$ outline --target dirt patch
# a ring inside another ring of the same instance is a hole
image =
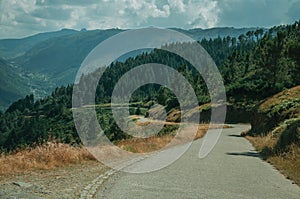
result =
[[[177,110],[174,110],[170,112],[167,116],[166,121],[171,122],[180,122],[181,118],[181,111]]]
[[[58,198],[80,198],[80,196],[85,187],[89,185],[95,178],[104,173],[109,169],[96,161],[83,161],[82,163],[48,170],[37,170],[28,171],[12,175],[0,176],[0,198]]]

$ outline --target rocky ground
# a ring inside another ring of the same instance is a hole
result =
[[[48,170],[36,170],[18,174],[6,176],[0,176],[0,198],[4,199],[17,198],[30,198],[34,199],[47,198],[92,198],[94,193],[95,193],[101,184],[110,174],[110,170],[103,165],[95,161],[87,161],[79,164]]]

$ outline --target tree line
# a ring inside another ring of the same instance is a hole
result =
[[[211,56],[217,65],[222,75],[225,84],[228,102],[236,103],[242,102],[250,105],[283,90],[300,84],[300,20],[293,24],[277,26],[267,30],[259,29],[255,31],[251,31],[234,39],[230,37],[210,39],[203,39],[199,42]],[[72,97],[73,85],[58,87],[48,96],[38,100],[34,100],[34,95],[29,95],[13,103],[4,113],[0,112],[0,148],[4,151],[8,151],[23,147],[39,144],[51,139],[73,144],[81,144],[73,122],[72,109]],[[160,63],[173,67],[183,75],[190,83],[195,91],[200,105],[210,101],[209,93],[203,79],[200,74],[196,73],[191,64],[177,55],[160,49],[155,49],[150,52],[145,52],[133,58],[129,58],[123,62],[116,61],[105,67],[105,71],[96,88],[95,102],[100,104],[109,103],[113,89],[121,76],[133,68],[142,64],[151,63]],[[140,113],[140,108],[150,108],[151,102],[165,105],[168,111],[179,106],[175,96],[171,91],[157,84],[150,84],[142,87],[135,91],[130,101],[141,104],[133,108]],[[98,121],[104,126],[105,132],[112,141],[129,138],[115,124],[110,111],[98,110]],[[88,81],[99,76],[96,72],[82,76],[82,81]],[[185,49],[187,44],[175,44],[177,48]]]

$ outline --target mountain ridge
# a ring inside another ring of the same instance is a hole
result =
[[[49,32],[44,32],[25,37],[21,38],[12,38],[0,39],[0,56],[6,59],[10,59],[21,55],[32,47],[36,44],[40,42],[44,41],[50,38],[57,37],[65,35],[72,34],[79,31],[77,31],[72,29],[61,29],[61,30]]]
[[[24,89],[31,93],[35,92],[36,98],[44,97],[42,96],[48,94],[56,87],[73,83],[75,78],[76,73],[81,63],[91,50],[102,41],[125,30],[115,28],[103,30],[99,29],[93,30],[86,30],[84,29],[80,31],[71,29],[63,29],[58,31],[41,33],[20,39],[4,39],[0,40],[0,57],[6,59],[11,64],[18,68],[24,76],[28,76],[24,81]],[[221,35],[235,36],[241,33],[245,34],[248,31],[253,30],[252,28],[238,29],[227,27],[226,28],[208,29],[196,29],[186,30],[177,28],[176,30],[188,35],[196,40],[200,40],[204,38],[215,38]],[[6,103],[1,105],[3,110],[10,105]],[[8,101],[12,102],[18,99],[17,97],[13,97]],[[2,77],[12,82],[15,80],[8,77]],[[17,93],[22,93],[19,97],[24,97],[23,91]],[[222,30],[226,30],[223,34]]]

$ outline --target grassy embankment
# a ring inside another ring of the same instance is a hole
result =
[[[171,142],[174,138],[177,130],[180,123],[181,117],[181,110],[173,109],[167,114],[166,121],[167,122],[163,122],[165,126],[163,130],[166,132],[159,136],[155,136],[147,138],[136,138],[125,140],[120,141],[115,144],[125,150],[135,153],[145,153],[161,149]],[[199,124],[197,132],[194,135],[191,130],[190,125],[196,125],[189,123],[186,126],[183,122],[183,131],[187,137],[175,140],[175,143],[181,144],[189,141],[192,139],[196,140],[202,138],[206,133],[209,127],[212,128],[231,128],[231,125],[215,124],[208,125],[209,120],[204,120]],[[210,110],[210,104],[206,104],[194,108],[185,113],[182,117],[183,118],[188,120],[188,118],[194,117],[195,114],[199,114],[205,118],[210,118],[210,113],[206,113],[209,108]],[[150,116],[151,114],[155,118],[161,118],[164,113],[163,107],[157,106],[158,107],[148,110]],[[148,121],[142,123],[138,121],[135,123],[138,125],[144,125],[150,122]],[[152,122],[162,122],[153,120]],[[193,138],[187,136],[189,135],[193,136]]]
[[[0,154],[0,175],[4,175],[17,173],[31,170],[36,169],[51,169],[72,164],[90,160],[94,160],[94,158],[85,148],[79,147],[74,147],[67,144],[48,142],[41,146],[37,146],[33,148],[22,149],[22,150],[12,152],[8,154]]]
[[[173,140],[175,135],[173,134],[166,134],[162,136],[154,136],[146,138],[135,138],[127,140],[123,140],[116,143],[116,145],[125,150],[135,153],[145,153],[155,151],[160,149],[164,147],[168,144]],[[194,138],[194,140],[201,138],[204,136],[208,128],[208,124],[200,124],[198,128],[198,130]],[[177,144],[183,143],[188,141],[188,137],[187,139],[177,140]],[[176,123],[172,124],[171,125],[169,121],[168,125],[172,128],[171,126],[173,125],[176,127]],[[221,126],[217,126],[214,128],[218,128]]]
[[[286,90],[271,97],[265,100],[256,107],[255,115],[253,116],[252,125],[252,130],[246,133],[246,137],[253,145],[257,150],[261,152],[262,156],[284,174],[288,178],[292,180],[300,186],[300,85],[291,89]]]
[[[37,169],[52,169],[58,167],[79,163],[83,161],[95,160],[93,156],[83,147],[74,147],[67,144],[49,142],[39,146],[15,151],[8,154],[0,154],[0,175],[12,174]],[[179,113],[177,110],[172,110],[168,115],[165,129],[166,133],[159,136],[154,136],[147,138],[134,138],[117,142],[115,144],[125,150],[136,153],[145,153],[161,149],[169,143],[171,142],[175,135],[175,131],[178,127],[178,123],[173,121],[178,121]],[[208,124],[200,124],[194,139],[202,138],[205,134],[209,126]],[[145,123],[140,123],[137,119],[136,123],[139,125],[145,125]],[[178,144],[186,142],[184,139],[178,142]],[[216,125],[212,128],[220,128],[220,125]],[[225,129],[231,127],[225,125]]]

